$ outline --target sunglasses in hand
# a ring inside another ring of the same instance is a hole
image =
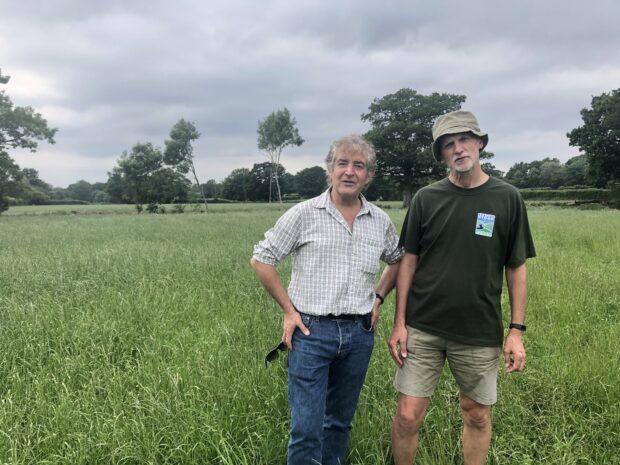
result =
[[[268,352],[266,356],[265,357],[265,366],[267,367],[269,363],[274,361],[278,358],[279,354],[280,351],[284,351],[287,350],[286,344],[282,341],[278,344],[278,345]]]

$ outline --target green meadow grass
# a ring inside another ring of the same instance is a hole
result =
[[[288,205],[212,205],[210,214],[133,215],[134,210],[77,206],[32,210],[22,207],[11,208],[0,220],[0,464],[284,464],[287,445],[286,356],[265,369],[264,355],[280,338],[280,311],[256,280],[248,264],[252,248]],[[620,440],[619,312],[620,306],[620,214],[616,211],[579,211],[544,208],[529,211],[539,257],[528,262],[530,294],[525,341],[529,359],[525,373],[499,377],[500,400],[494,410],[494,437],[488,464],[619,464]],[[389,426],[397,398],[392,386],[394,370],[386,345],[393,314],[393,294],[384,305],[374,353],[353,428],[349,464],[390,464]],[[456,387],[446,371],[432,401],[422,435],[417,465],[461,464],[459,440],[461,426]],[[387,210],[399,229],[405,212],[392,203]],[[291,271],[287,261],[280,268],[285,276]]]

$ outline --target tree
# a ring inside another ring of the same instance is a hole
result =
[[[325,169],[319,166],[312,167],[303,169],[294,175],[294,189],[302,198],[311,198],[320,195],[327,187],[327,174]]]
[[[109,175],[107,186],[107,191],[112,201],[120,200],[124,202],[131,202],[137,205],[156,203],[167,203],[178,200],[184,201],[187,197],[190,182],[183,174],[163,165],[163,155],[161,151],[150,143],[137,143],[129,153],[125,151]]]
[[[530,162],[520,162],[513,165],[508,171],[505,176],[505,180],[519,188],[535,188],[546,187],[555,189],[564,184],[564,167],[558,159],[546,157],[542,160],[537,160]]]
[[[272,177],[272,172],[275,170],[281,173],[281,191],[278,191],[279,199],[281,203],[281,194],[290,191],[292,186],[288,185],[286,181],[290,181],[288,174],[283,166],[279,164],[275,166],[269,162],[254,164],[249,174],[249,189],[248,200],[253,201],[266,201],[271,202],[274,198],[275,194],[270,188],[270,181]]]
[[[620,88],[592,98],[591,107],[582,109],[581,114],[584,124],[568,133],[569,142],[571,146],[577,146],[586,154],[591,173],[600,183],[611,182],[620,182]]]
[[[590,176],[587,156],[584,154],[573,157],[566,161],[564,171],[564,186],[595,186],[595,180]],[[601,185],[596,187],[602,187]]]
[[[271,164],[271,175],[269,181],[269,200],[271,203],[272,193],[272,179],[275,180],[279,201],[282,202],[282,198],[279,180],[278,168],[280,166],[280,161],[282,150],[287,146],[292,145],[299,146],[303,144],[304,140],[300,137],[296,124],[296,119],[292,117],[288,109],[284,109],[273,112],[262,121],[258,122],[258,149],[266,151],[269,160]]]
[[[36,152],[38,148],[38,141],[46,141],[51,144],[55,143],[54,139],[57,129],[48,127],[46,120],[30,106],[24,107],[14,107],[13,103],[3,89],[0,93],[0,213],[8,208],[8,202],[5,195],[10,183],[20,181],[23,175],[18,166],[8,154],[8,150],[18,148],[26,149],[32,152]],[[11,76],[3,76],[0,70],[0,84],[7,84]]]
[[[374,201],[380,200],[385,201],[397,200],[402,199],[402,195],[397,186],[395,186],[391,179],[386,176],[379,175],[375,175],[371,183],[366,188],[363,193],[367,200]]]
[[[185,175],[191,170],[196,184],[200,191],[204,202],[206,212],[208,207],[206,197],[203,188],[198,179],[193,159],[193,149],[192,142],[200,137],[200,134],[193,123],[180,119],[172,128],[170,134],[170,139],[165,141],[164,162],[169,165],[174,166],[177,171]]]
[[[210,197],[213,198],[217,198],[221,192],[222,191],[222,187],[220,183],[213,179],[209,179],[202,187],[204,193]]]
[[[369,107],[369,112],[361,115],[362,120],[370,123],[372,127],[364,136],[374,144],[377,154],[377,175],[389,177],[397,186],[403,195],[404,204],[408,205],[414,191],[434,180],[445,176],[445,169],[434,158],[431,151],[433,123],[437,117],[445,113],[459,109],[466,98],[462,95],[433,93],[427,96],[419,94],[413,89],[403,88],[396,92],[374,100]]]
[[[66,189],[66,194],[70,199],[86,201],[87,202],[92,202],[94,193],[93,186],[85,180],[81,180],[69,185]]]
[[[490,176],[497,178],[503,178],[504,173],[496,168],[494,164],[489,161],[491,159],[495,156],[494,153],[483,150],[480,155],[481,166],[484,172]]]
[[[226,199],[240,201],[245,201],[249,200],[249,193],[251,181],[250,180],[250,170],[246,168],[238,168],[240,169],[235,169],[226,177],[222,183],[222,197]]]

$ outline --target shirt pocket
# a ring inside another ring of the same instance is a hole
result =
[[[360,238],[356,245],[356,260],[361,271],[369,273],[376,274],[379,270],[379,262],[383,249],[381,242],[370,238]]]

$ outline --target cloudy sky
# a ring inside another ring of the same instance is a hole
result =
[[[489,150],[496,154],[495,165],[505,171],[514,163],[553,156],[565,161],[579,152],[568,144],[566,133],[581,124],[580,110],[590,105],[591,97],[620,87],[620,3],[616,0],[577,1],[543,0],[457,2],[453,1],[301,0],[183,0],[172,1],[0,0],[0,70],[12,78],[4,88],[16,105],[31,105],[59,130],[54,145],[43,144],[38,153],[11,152],[20,166],[38,169],[41,179],[60,188],[77,181],[103,182],[122,153],[138,142],[150,142],[162,148],[173,124],[182,117],[195,123],[202,135],[194,149],[200,181],[221,180],[233,170],[267,160],[257,148],[257,124],[271,112],[286,107],[290,109],[306,142],[300,147],[285,149],[281,163],[291,172],[322,163],[330,142],[341,135],[369,130],[360,118],[373,100],[408,86],[422,94],[441,92],[467,95],[463,108],[475,112],[483,129],[490,133]]]

